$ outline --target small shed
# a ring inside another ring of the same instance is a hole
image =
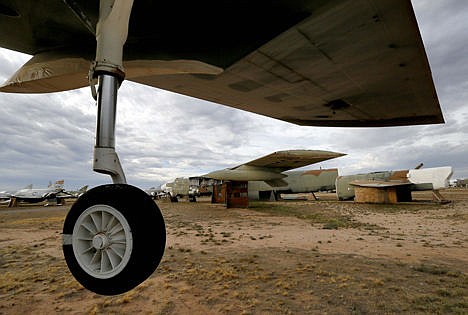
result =
[[[248,208],[248,181],[225,181],[224,183],[213,186],[212,203],[224,203],[227,208]]]
[[[355,202],[362,203],[388,203],[407,202],[412,201],[411,190],[410,188],[412,184],[408,182],[400,181],[354,181],[349,183],[355,187]]]
[[[212,188],[213,192],[211,198],[211,202],[214,203],[225,204],[226,202],[226,185],[221,183],[214,183]]]
[[[248,181],[230,181],[226,183],[227,187],[226,188],[226,208],[247,208],[249,204],[248,199]]]

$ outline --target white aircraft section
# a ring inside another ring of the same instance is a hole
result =
[[[421,169],[413,169],[409,170],[407,177],[410,182],[414,184],[422,184],[431,183],[434,190],[441,189],[449,187],[449,180],[453,173],[453,169],[449,165],[444,167],[431,168]]]

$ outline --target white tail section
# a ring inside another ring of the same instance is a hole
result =
[[[420,169],[415,169],[409,170],[407,177],[410,182],[414,184],[426,184],[430,183],[433,185],[433,189],[436,190],[450,187],[449,186],[449,180],[453,173],[452,167],[448,166],[443,167]]]

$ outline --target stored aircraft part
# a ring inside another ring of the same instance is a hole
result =
[[[65,220],[63,231],[63,251],[68,267],[76,279],[86,288],[99,294],[112,295],[123,293],[135,287],[149,277],[157,267],[164,253],[166,237],[164,220],[156,204],[144,191],[132,186],[122,184],[101,186],[91,189],[80,197],[71,208]]]
[[[407,182],[395,182],[373,181],[354,181],[349,184],[354,185],[355,196],[353,201],[360,203],[387,203],[408,202],[412,200],[411,191],[411,183]]]
[[[358,174],[354,175],[338,176],[336,179],[336,193],[339,200],[348,200],[353,199],[355,195],[354,186],[349,183],[359,180],[360,181],[385,181],[391,176],[391,172],[385,171],[383,172],[374,172],[366,174]]]
[[[0,46],[33,55],[59,52],[71,52],[66,59],[49,59],[51,66],[45,65],[46,70],[58,75],[23,76],[28,80],[13,78],[2,90],[12,92],[47,92],[75,88],[87,85],[88,66],[81,66],[83,60],[89,60],[93,50],[97,52],[97,70],[114,74],[121,78],[127,62],[137,62],[135,76],[130,77],[131,69],[128,65],[128,79],[141,83],[302,125],[341,126],[384,126],[441,123],[443,119],[426,56],[410,0],[385,0],[289,1],[257,1],[250,3],[225,1],[197,3],[183,2],[183,11],[180,2],[137,1],[133,4],[128,35],[121,62],[122,48],[126,35],[129,10],[132,1],[115,1],[115,10],[103,10],[100,20],[98,1],[69,1],[38,1],[11,0],[6,6],[12,14],[0,14]],[[146,62],[151,63],[176,62],[176,66],[155,65],[145,72]],[[113,0],[102,0],[101,7],[108,7]],[[99,21],[95,36],[89,29]],[[116,13],[121,6],[125,14]]]
[[[350,175],[337,177],[336,182],[336,192],[339,200],[345,200],[355,198],[355,188],[356,184],[363,187],[379,187],[383,188],[393,186],[410,185],[410,190],[437,190],[449,187],[449,180],[453,173],[452,167],[445,167],[419,169],[392,171],[376,172],[365,174]]]
[[[408,179],[411,183],[416,184],[432,184],[432,189],[437,190],[447,188],[449,187],[449,181],[453,173],[452,167],[448,166],[443,167],[420,169],[415,169],[409,170],[408,175]]]

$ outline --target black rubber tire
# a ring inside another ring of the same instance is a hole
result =
[[[64,222],[63,233],[71,235],[78,218],[85,210],[94,205],[101,204],[109,205],[119,211],[125,218],[130,226],[133,239],[133,247],[129,261],[123,270],[112,278],[104,279],[95,278],[82,269],[75,257],[71,243],[63,246],[63,250],[66,262],[71,272],[78,282],[91,291],[103,295],[115,295],[129,291],[144,281],[155,271],[163,256],[166,242],[165,224],[161,212],[149,195],[136,187],[124,184],[114,184],[95,187],[82,195],[71,208]]]

